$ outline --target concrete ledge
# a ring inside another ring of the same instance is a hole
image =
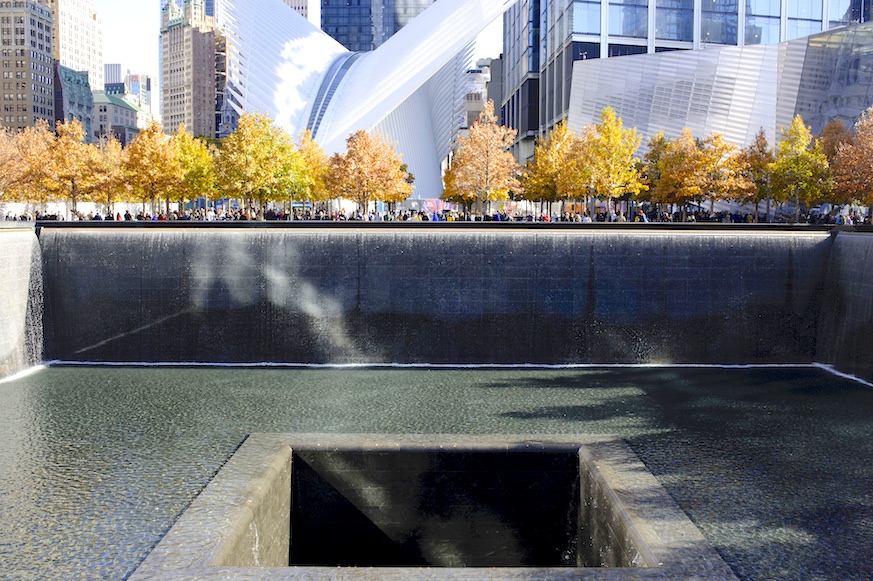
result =
[[[133,581],[159,580],[254,580],[471,579],[526,580],[530,579],[673,580],[734,580],[735,576],[654,477],[619,438],[607,436],[510,436],[258,434],[250,436],[129,579]],[[578,450],[583,498],[585,489],[593,490],[594,504],[607,502],[614,510],[599,513],[602,517],[581,516],[587,512],[580,507],[580,519],[594,518],[598,534],[617,539],[616,547],[640,546],[635,557],[623,548],[606,557],[616,565],[636,565],[628,567],[567,568],[293,567],[282,566],[283,542],[286,562],[290,527],[290,484],[292,449],[315,451],[495,451]],[[273,543],[265,541],[268,535],[276,535]]]

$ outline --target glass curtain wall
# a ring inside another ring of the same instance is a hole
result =
[[[821,0],[791,0],[787,5],[787,36],[784,40],[789,40],[813,34],[822,31],[822,4]]]
[[[701,42],[734,45],[738,43],[738,0],[702,0],[701,29]]]
[[[656,39],[689,42],[693,41],[693,10],[694,4],[693,0],[656,0],[656,26],[655,35]]]
[[[648,31],[648,0],[611,0],[609,4],[608,21],[608,32],[610,36],[618,36],[636,38],[646,38]]]
[[[775,43],[780,41],[781,0],[746,0],[745,44],[768,44]]]

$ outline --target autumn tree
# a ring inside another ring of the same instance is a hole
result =
[[[641,167],[641,175],[642,181],[647,187],[647,199],[654,203],[666,203],[666,198],[661,196],[659,185],[661,176],[659,166],[661,158],[663,157],[667,147],[668,141],[663,131],[659,131],[657,134],[650,138],[647,144],[648,149],[644,155]]]
[[[833,118],[826,123],[818,140],[822,150],[826,157],[829,165],[833,164],[840,148],[844,144],[851,143],[853,139],[852,131],[848,128],[842,120],[838,118]]]
[[[390,203],[395,203],[406,199],[411,194],[412,186],[407,180],[407,172],[403,169],[400,157],[395,151],[394,146],[377,135],[373,135],[363,130],[359,130],[349,136],[346,141],[347,149],[345,153],[336,153],[329,159],[328,188],[333,197],[349,199],[357,203],[362,213],[367,214],[370,203],[379,200]]]
[[[705,184],[704,165],[705,161],[704,156],[690,130],[685,128],[675,140],[667,141],[663,153],[658,161],[657,170],[659,177],[656,191],[658,201],[682,206],[683,222],[686,215],[686,205],[692,202],[699,202],[704,190]]]
[[[703,176],[703,197],[710,199],[710,211],[712,211],[715,200],[739,200],[746,196],[752,189],[753,185],[745,170],[745,160],[736,145],[726,141],[721,133],[715,132],[706,137],[700,145]]]
[[[123,201],[128,198],[130,193],[124,169],[126,153],[123,149],[119,140],[112,135],[102,136],[94,146],[95,150],[95,164],[93,169],[94,179],[94,191],[92,198],[96,201],[105,202],[109,215],[113,211],[112,206],[117,201]]]
[[[95,148],[84,142],[85,132],[80,120],[68,120],[56,123],[56,135],[50,145],[47,155],[42,164],[42,184],[51,199],[70,201],[72,212],[77,211],[77,205],[80,200],[87,200],[95,190],[98,184],[94,170],[97,161]]]
[[[782,202],[792,199],[795,205],[795,221],[799,220],[800,208],[801,204],[809,206],[830,190],[831,180],[826,157],[819,145],[815,144],[809,127],[805,125],[800,115],[796,115],[788,129],[782,128],[780,132],[781,138],[778,145],[774,162],[769,166],[770,170],[774,197]]]
[[[460,190],[457,185],[457,173],[451,165],[443,172],[443,193],[441,199],[464,206],[469,207],[471,201],[466,197],[466,193]]]
[[[48,200],[47,191],[43,184],[46,177],[47,161],[52,158],[55,136],[44,120],[40,120],[35,125],[27,127],[15,135],[15,142],[18,159],[18,169],[14,181],[10,184],[9,189],[13,198],[22,201],[45,204]]]
[[[249,205],[257,200],[261,209],[267,202],[284,198],[292,187],[297,163],[292,140],[285,131],[275,126],[272,120],[266,115],[244,113],[240,118],[236,131],[225,139],[217,160],[217,181],[226,196],[246,201]]]
[[[203,140],[194,137],[186,128],[184,124],[180,124],[173,138],[178,153],[181,175],[176,192],[180,203],[200,197],[212,198],[215,185],[215,171],[213,155]]]
[[[588,160],[591,185],[596,195],[606,199],[610,208],[612,198],[628,194],[635,195],[648,187],[642,182],[642,176],[638,164],[639,160],[634,155],[641,142],[641,136],[636,129],[624,129],[622,121],[611,107],[606,107],[601,114],[601,122],[593,127],[593,137],[588,145]]]
[[[326,181],[329,169],[327,157],[322,147],[312,137],[311,131],[305,130],[298,138],[295,144],[297,153],[296,160],[296,166],[290,192],[292,199],[313,202],[326,200],[327,196]]]
[[[835,157],[833,171],[836,191],[841,200],[855,201],[871,208],[871,216],[873,216],[873,107],[864,112],[854,126],[855,134],[853,141],[844,143],[839,149]]]
[[[533,157],[527,163],[522,180],[525,198],[532,201],[551,202],[577,197],[580,191],[587,191],[588,178],[579,174],[581,169],[587,168],[587,164],[580,163],[578,156],[580,150],[575,133],[567,128],[566,122],[562,121],[547,135],[536,140]],[[568,179],[569,175],[573,175],[576,179]],[[582,186],[577,185],[581,182]]]
[[[743,202],[755,202],[755,221],[758,222],[758,209],[761,202],[766,200],[766,212],[769,222],[771,193],[770,184],[770,165],[776,160],[773,150],[769,145],[763,127],[757,133],[753,142],[741,151],[746,175],[753,187],[749,189]]]
[[[499,125],[494,114],[494,104],[489,99],[466,137],[459,137],[452,160],[453,170],[453,188],[456,194],[469,203],[475,201],[477,210],[481,212],[485,203],[490,205],[490,201],[507,199],[510,191],[521,189],[517,178],[520,168],[509,150],[516,134],[516,130]]]
[[[152,122],[138,134],[127,147],[127,155],[125,167],[125,174],[136,200],[142,203],[144,208],[146,202],[150,202],[154,208],[157,197],[162,194],[169,205],[169,196],[177,190],[182,176],[182,170],[177,149],[175,144],[156,121]]]
[[[14,193],[14,189],[21,171],[21,166],[15,134],[4,128],[0,128],[0,202],[16,201],[13,197]]]

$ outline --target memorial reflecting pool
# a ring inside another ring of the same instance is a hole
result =
[[[250,432],[507,434],[616,434],[622,436],[731,567],[742,579],[873,579],[873,388],[812,367],[735,369],[717,368],[431,369],[387,368],[331,369],[53,367],[0,386],[0,579],[125,579]]]

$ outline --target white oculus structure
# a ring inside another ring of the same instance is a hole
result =
[[[344,150],[346,137],[360,129],[376,132],[395,144],[415,178],[414,198],[437,198],[442,192],[440,163],[447,155],[460,120],[457,115],[464,97],[464,73],[472,62],[473,44],[478,34],[501,15],[516,0],[438,0],[375,50],[362,53],[351,52],[279,0],[215,0],[217,26],[227,38],[227,102],[237,113],[258,112],[268,115],[293,136],[309,128],[328,154]]]

